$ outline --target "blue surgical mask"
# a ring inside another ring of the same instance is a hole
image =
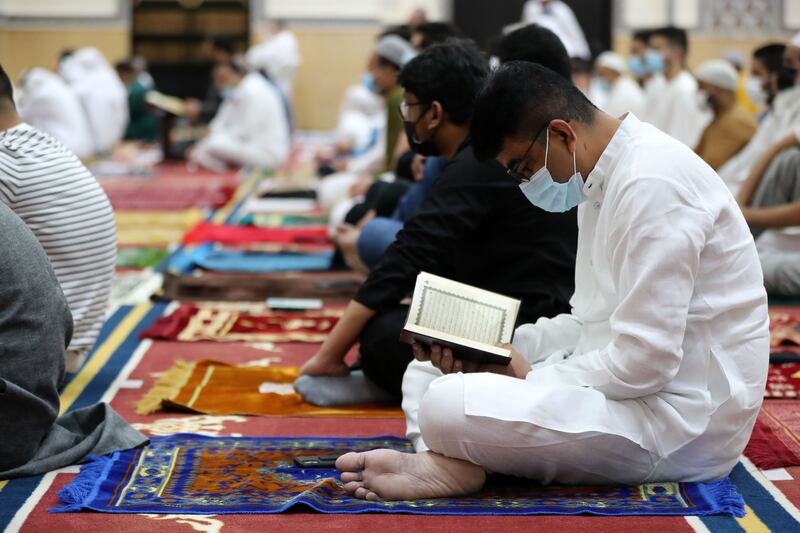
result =
[[[634,77],[639,78],[643,78],[647,73],[642,58],[638,56],[633,55],[628,58],[628,66],[630,71]]]
[[[550,133],[548,128],[546,140],[545,165],[527,181],[520,184],[520,188],[532,204],[548,212],[566,212],[582,203],[586,198],[584,192],[584,181],[582,176],[577,170],[576,155],[573,151],[574,174],[567,182],[561,183],[554,181],[547,167],[547,162],[549,150],[549,141]]]
[[[365,73],[362,78],[362,85],[367,88],[371,92],[377,94],[378,92],[377,88],[374,81],[374,77],[369,73]]]
[[[652,49],[648,49],[644,55],[644,67],[647,72],[651,74],[659,74],[664,72],[665,68],[664,58],[660,53]]]

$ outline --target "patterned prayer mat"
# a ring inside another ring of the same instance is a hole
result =
[[[800,364],[794,363],[785,363],[781,364],[770,364],[765,393],[765,398],[791,398],[796,399],[800,394]]]
[[[173,211],[116,211],[115,215],[117,226],[118,241],[120,245],[139,246],[164,246],[170,244],[180,244],[186,232],[202,220],[204,215],[203,209],[188,209]]]
[[[398,405],[379,404],[336,407],[318,407],[304,402],[301,396],[294,391],[292,384],[299,375],[299,367],[265,367],[249,366],[239,367],[212,360],[203,360],[191,363],[179,361],[158,380],[154,386],[136,405],[137,413],[143,415],[161,411],[180,411],[223,416],[227,415],[282,416],[337,416],[353,418],[358,417],[402,417],[403,413]]]
[[[253,226],[263,228],[294,227],[299,226],[305,227],[310,226],[323,226],[327,224],[327,217],[320,215],[306,215],[275,213],[259,214],[247,213],[239,217],[235,224],[242,226]]]
[[[286,250],[270,251],[227,249],[219,249],[215,244],[207,243],[197,246],[188,246],[183,248],[170,259],[168,269],[173,272],[180,273],[188,273],[196,269],[218,272],[252,273],[283,272],[324,271],[331,269],[333,254],[333,247],[327,246],[323,251],[318,249],[310,252]]]
[[[184,303],[176,311],[158,320],[142,334],[142,338],[188,342],[197,341],[240,342],[305,342],[316,343],[324,341],[341,316],[342,310],[327,310],[303,312],[274,312],[267,310],[262,306],[225,305],[198,306]]]
[[[769,310],[770,320],[770,342],[772,355],[781,354],[800,354],[800,308],[796,307],[788,307],[770,306]]]
[[[80,475],[59,493],[63,504],[56,512],[88,510],[115,513],[175,513],[188,514],[279,513],[301,504],[321,512],[349,514],[369,512],[468,515],[596,514],[603,515],[679,515],[744,514],[744,502],[728,478],[709,483],[653,483],[636,486],[544,487],[505,478],[490,481],[485,489],[473,496],[460,498],[387,502],[368,502],[351,497],[343,489],[335,469],[301,469],[294,464],[295,455],[334,454],[388,447],[406,452],[412,450],[409,442],[394,437],[354,438],[208,437],[180,433],[169,437],[154,437],[148,447],[101,457],[82,467]]]
[[[796,400],[775,400],[769,399],[764,401],[750,440],[743,454],[758,467],[764,469],[769,469],[800,465],[800,403]]]
[[[227,245],[235,245],[255,243],[302,244],[331,245],[327,226],[322,226],[266,228],[247,226],[220,225],[207,223],[200,223],[189,231],[184,238],[184,244],[196,244],[206,242],[212,242]]]
[[[103,180],[101,184],[115,210],[184,210],[194,208],[218,208],[226,204],[232,197],[236,190],[236,183],[229,180],[219,180],[199,181],[186,178],[140,181],[135,182],[115,180],[111,181]]]
[[[121,269],[137,269],[154,268],[158,266],[170,255],[170,251],[165,248],[137,247],[120,247],[117,252],[116,268]]]
[[[348,300],[352,298],[364,279],[363,275],[348,271],[334,272],[330,271],[314,272],[226,273],[201,271],[192,275],[169,272],[164,274],[163,297],[171,300],[212,301],[261,301],[270,297],[321,298],[328,300]]]

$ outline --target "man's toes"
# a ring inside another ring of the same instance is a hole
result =
[[[347,483],[353,481],[363,481],[363,475],[361,471],[355,472],[347,471],[343,471],[340,476],[341,482]]]
[[[341,472],[359,472],[364,469],[365,458],[363,453],[349,452],[339,457],[336,461],[336,468]]]
[[[356,489],[354,493],[354,496],[360,499],[367,499],[368,494],[375,494],[362,486]]]
[[[344,489],[349,493],[354,493],[360,488],[364,486],[364,483],[360,481],[352,481],[344,484]]]
[[[369,501],[379,501],[382,499],[375,492],[369,491],[368,491],[366,495],[365,499]]]

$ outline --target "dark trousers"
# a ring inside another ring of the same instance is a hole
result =
[[[411,347],[399,341],[400,334],[407,318],[408,306],[397,306],[374,316],[363,330],[360,339],[360,366],[367,377],[386,391],[400,399],[402,395],[401,390],[402,379],[406,368],[413,358]]]

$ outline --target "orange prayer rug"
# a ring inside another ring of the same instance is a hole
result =
[[[202,360],[192,363],[179,361],[158,380],[154,386],[136,405],[137,413],[143,415],[161,411],[180,411],[220,416],[229,415],[327,417],[400,417],[404,415],[399,406],[386,404],[360,405],[341,407],[319,407],[304,402],[301,396],[295,392],[292,385],[299,375],[299,367],[239,367],[212,360]]]
[[[316,343],[323,342],[338,321],[342,310],[323,309],[319,311],[299,312],[272,312],[263,307],[231,304],[223,304],[210,306],[185,304],[169,315],[159,318],[153,325],[141,333],[142,338],[187,342],[200,341],[239,342],[299,342]]]

